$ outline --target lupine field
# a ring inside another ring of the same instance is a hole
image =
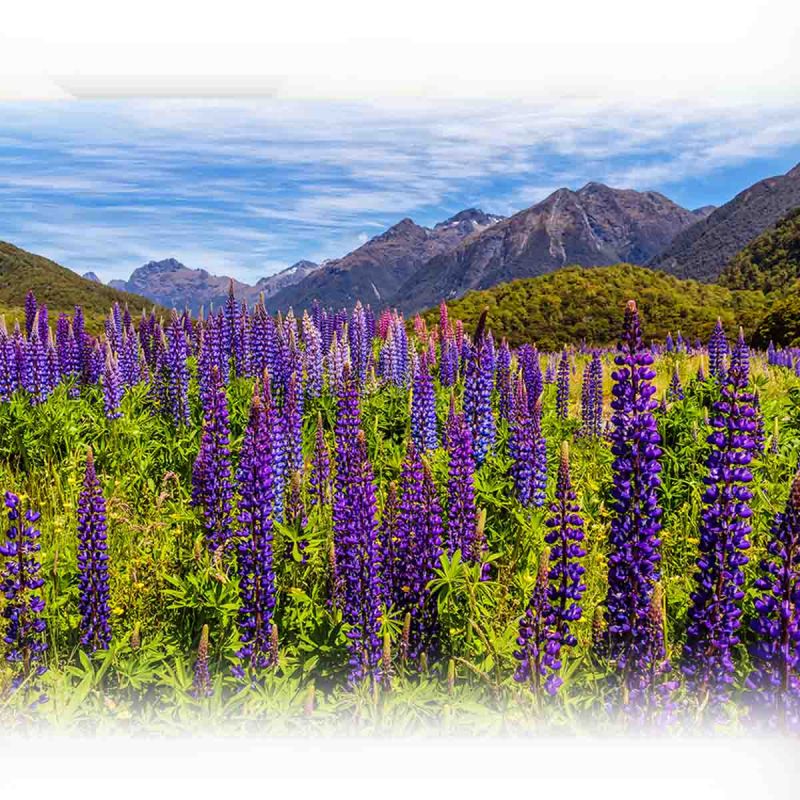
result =
[[[442,306],[438,325],[358,305],[349,313],[314,307],[300,319],[238,304],[232,293],[225,307],[198,319],[176,313],[133,320],[123,308],[111,308],[103,332],[86,330],[81,309],[50,321],[45,303],[28,294],[24,319],[0,326],[0,487],[5,494],[0,546],[2,636],[0,719],[3,729],[183,731],[207,724],[236,730],[405,732],[430,727],[453,732],[639,730],[797,731],[800,718],[800,350],[750,351],[742,333],[718,325],[704,341],[688,330],[657,343],[645,339],[646,308],[619,308],[619,342],[602,348],[570,341],[558,352],[538,352],[533,341],[514,349],[492,337],[490,318],[469,331]]]

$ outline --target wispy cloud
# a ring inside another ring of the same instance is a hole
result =
[[[753,105],[696,100],[679,104],[609,101],[583,96],[548,102],[466,102],[462,100],[367,102],[308,102],[269,98],[251,101],[143,101],[5,105],[0,120],[0,236],[80,270],[92,269],[103,278],[123,277],[147,259],[174,256],[186,263],[251,281],[301,258],[336,257],[406,215],[430,225],[469,205],[506,215],[539,200],[561,185],[576,188],[591,179],[637,189],[656,189],[689,206],[723,202],[750,181],[792,166],[800,157],[800,102]]]

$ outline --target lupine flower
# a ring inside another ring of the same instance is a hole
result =
[[[325,436],[321,412],[318,411],[314,450],[311,463],[311,472],[309,480],[311,504],[322,507],[328,504],[330,495],[330,456]]]
[[[122,417],[122,413],[120,409],[123,393],[123,389],[120,377],[117,357],[113,355],[112,351],[109,349],[106,356],[106,364],[103,376],[103,388],[104,410],[107,419],[112,420]]]
[[[558,416],[562,419],[567,419],[569,415],[570,373],[569,361],[566,349],[564,349],[558,364],[556,381],[557,385],[556,390],[556,411]]]
[[[256,678],[257,672],[271,666],[278,655],[272,650],[271,631],[276,598],[275,575],[273,564],[273,519],[275,500],[275,484],[271,461],[272,450],[270,436],[269,418],[265,404],[269,400],[260,396],[256,386],[251,406],[248,426],[245,434],[237,477],[240,498],[239,511],[238,567],[240,604],[238,615],[240,637],[242,645],[237,655],[244,663],[235,673],[244,678],[245,670],[250,671],[252,680]]]
[[[614,455],[613,514],[611,522],[608,585],[606,602],[608,653],[619,669],[623,693],[642,681],[636,670],[641,663],[640,652],[648,646],[646,630],[654,586],[659,579],[661,512],[658,502],[660,439],[653,413],[658,403],[653,399],[655,371],[651,367],[654,358],[642,341],[638,310],[633,300],[626,307],[623,332],[614,361],[618,368],[611,374],[614,381],[612,407],[612,451]]]
[[[764,454],[766,447],[766,437],[764,416],[760,404],[760,398],[757,391],[753,393],[753,407],[755,414],[755,421],[756,425],[753,437],[756,447],[757,452]]]
[[[546,548],[540,556],[539,567],[534,589],[523,616],[520,621],[517,641],[518,649],[514,653],[515,658],[520,662],[513,678],[520,683],[528,683],[537,698],[541,695],[542,688],[551,694],[558,690],[558,678],[557,673],[561,666],[557,656],[552,655],[556,638],[552,626],[552,617],[548,597],[549,553]]]
[[[39,540],[40,532],[36,525],[40,517],[40,513],[28,508],[23,516],[19,497],[6,490],[5,503],[9,522],[4,543],[0,545],[0,555],[4,560],[0,585],[5,601],[2,614],[6,622],[3,638],[6,648],[6,661],[11,664],[14,671],[11,688],[17,689],[27,682],[45,672],[44,656],[47,646],[45,637],[46,625],[43,615],[45,604],[39,592],[44,583],[40,576],[41,568],[38,554],[41,548]],[[42,701],[47,699],[43,694],[38,700]]]
[[[360,411],[355,378],[345,366],[343,390],[339,397],[336,427],[336,486],[333,504],[334,551],[335,559],[334,585],[341,584],[344,620],[350,625],[350,681],[355,684],[375,673],[380,659],[380,644],[379,637],[381,592],[377,540],[375,488],[372,470],[367,457],[365,436],[360,429]]]
[[[190,694],[196,698],[209,697],[213,694],[213,690],[209,667],[209,627],[204,623],[197,649],[197,654],[195,662],[192,688]]]
[[[334,543],[336,556],[336,573],[343,583],[343,617],[350,627],[348,631],[350,658],[350,683],[356,684],[377,674],[381,652],[379,635],[381,614],[381,589],[379,555],[377,537],[375,492],[372,469],[368,461],[364,434],[359,429],[354,441],[337,438],[336,490],[333,506]],[[346,423],[337,432],[346,430]]]
[[[322,394],[324,373],[323,362],[322,340],[320,332],[307,313],[304,313],[302,324],[305,347],[304,354],[304,366],[307,377],[306,392],[309,398],[317,398]]]
[[[760,564],[761,577],[755,583],[759,593],[755,601],[756,617],[750,625],[757,639],[750,648],[755,666],[746,683],[753,693],[751,701],[761,715],[765,716],[772,722],[782,722],[796,728],[800,723],[800,471],[794,478],[785,510],[776,516],[767,548],[767,556]]]
[[[399,503],[397,482],[392,481],[389,485],[381,516],[379,535],[379,558],[381,566],[381,592],[383,605],[387,608],[395,604],[399,607],[405,603],[405,598],[403,592],[403,567],[399,550]]]
[[[511,353],[507,341],[503,339],[497,354],[496,369],[496,387],[498,395],[498,411],[501,419],[510,420],[513,401],[512,392],[511,359]]]
[[[80,633],[80,642],[91,652],[108,649],[111,639],[106,510],[106,504],[95,468],[92,449],[87,454],[84,480],[78,503],[78,550]]]
[[[32,290],[28,290],[26,295],[24,304],[25,322],[25,329],[26,337],[30,338],[33,330],[36,326],[38,328],[36,317],[38,310],[38,304],[35,296]]]
[[[496,430],[491,398],[494,380],[490,365],[490,353],[486,337],[480,335],[474,345],[465,344],[465,364],[464,411],[472,432],[474,457],[477,464],[482,464],[494,443]]]
[[[411,413],[411,429],[412,437],[418,449],[422,452],[435,449],[438,445],[437,426],[433,380],[428,368],[426,358],[422,358],[414,376],[413,383]]]
[[[549,508],[551,515],[545,522],[549,530],[544,539],[550,547],[550,563],[548,597],[554,616],[559,647],[576,645],[577,641],[570,625],[579,620],[583,611],[579,604],[586,587],[583,581],[584,568],[580,562],[586,552],[581,544],[584,538],[583,521],[571,481],[568,446],[565,440],[562,447],[554,501]]]
[[[455,550],[460,550],[464,561],[473,562],[479,555],[476,551],[475,531],[476,527],[476,510],[474,481],[475,463],[473,451],[471,430],[463,413],[456,413],[452,405],[448,422],[447,446],[449,454],[448,505],[448,550],[451,556]]]
[[[544,383],[539,362],[539,356],[536,349],[526,344],[519,349],[518,358],[522,376],[525,386],[525,390],[528,401],[529,414],[533,415],[533,407],[542,393]]]
[[[681,401],[685,399],[685,395],[678,372],[677,367],[676,366],[673,370],[670,384],[667,393],[669,401]]]
[[[753,495],[747,487],[752,480],[749,464],[755,449],[753,395],[748,391],[749,373],[749,352],[741,331],[720,397],[713,407],[714,412],[711,422],[714,429],[707,440],[711,447],[708,459],[708,473],[703,501],[705,506],[700,525],[700,556],[697,561],[696,586],[692,596],[684,655],[684,670],[690,685],[700,696],[715,704],[727,701],[734,674],[733,647],[738,644],[744,576],[742,567],[748,562],[745,552],[750,546],[749,540],[751,511],[748,504]]]
[[[711,377],[720,380],[724,379],[725,373],[725,358],[728,352],[728,346],[721,320],[718,318],[711,336],[708,347],[709,361],[709,373]]]
[[[551,515],[545,523],[549,529],[544,541],[551,547],[542,553],[539,573],[533,594],[520,624],[518,643],[520,648],[515,654],[520,663],[514,678],[520,682],[530,681],[532,690],[538,694],[541,688],[553,695],[563,682],[560,676],[562,648],[574,646],[577,642],[571,626],[583,616],[580,601],[586,588],[582,578],[585,570],[581,563],[585,552],[581,544],[583,540],[583,522],[571,482],[567,444],[562,444],[562,450],[554,502],[549,506]]]
[[[594,351],[591,358],[585,366],[582,385],[581,400],[581,406],[582,426],[580,430],[581,435],[595,438],[599,438],[602,433],[603,397],[603,369],[598,350]]]
[[[227,398],[218,368],[212,367],[212,389],[204,416],[200,448],[193,470],[193,505],[201,507],[207,547],[211,553],[226,547],[232,535],[232,498],[233,494]]]

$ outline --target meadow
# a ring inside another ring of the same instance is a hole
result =
[[[0,329],[0,488],[5,494],[5,518],[0,535],[4,663],[0,667],[0,718],[4,729],[185,731],[211,725],[234,731],[499,732],[666,729],[795,730],[800,722],[800,350],[750,350],[742,334],[719,324],[706,342],[676,330],[662,341],[645,340],[635,301],[619,308],[619,343],[563,342],[552,353],[495,340],[486,314],[468,330],[446,310],[409,321],[392,311],[310,309],[300,320],[229,302],[209,317],[131,315],[115,304],[99,337],[88,334],[80,309],[53,322],[31,293],[20,325]]]

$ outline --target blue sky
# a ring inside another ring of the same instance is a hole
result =
[[[578,188],[591,179],[622,188],[658,190],[688,208],[722,203],[759,178],[785,172],[800,160],[800,104],[750,104],[603,102],[586,97],[524,102],[390,99],[384,102],[259,99],[247,101],[97,100],[9,103],[0,106],[0,237],[79,271],[93,270],[104,280],[123,277],[148,260],[174,256],[186,264],[252,282],[304,257],[317,261],[344,254],[405,216],[429,226],[470,205],[506,215],[527,207],[561,186]]]

